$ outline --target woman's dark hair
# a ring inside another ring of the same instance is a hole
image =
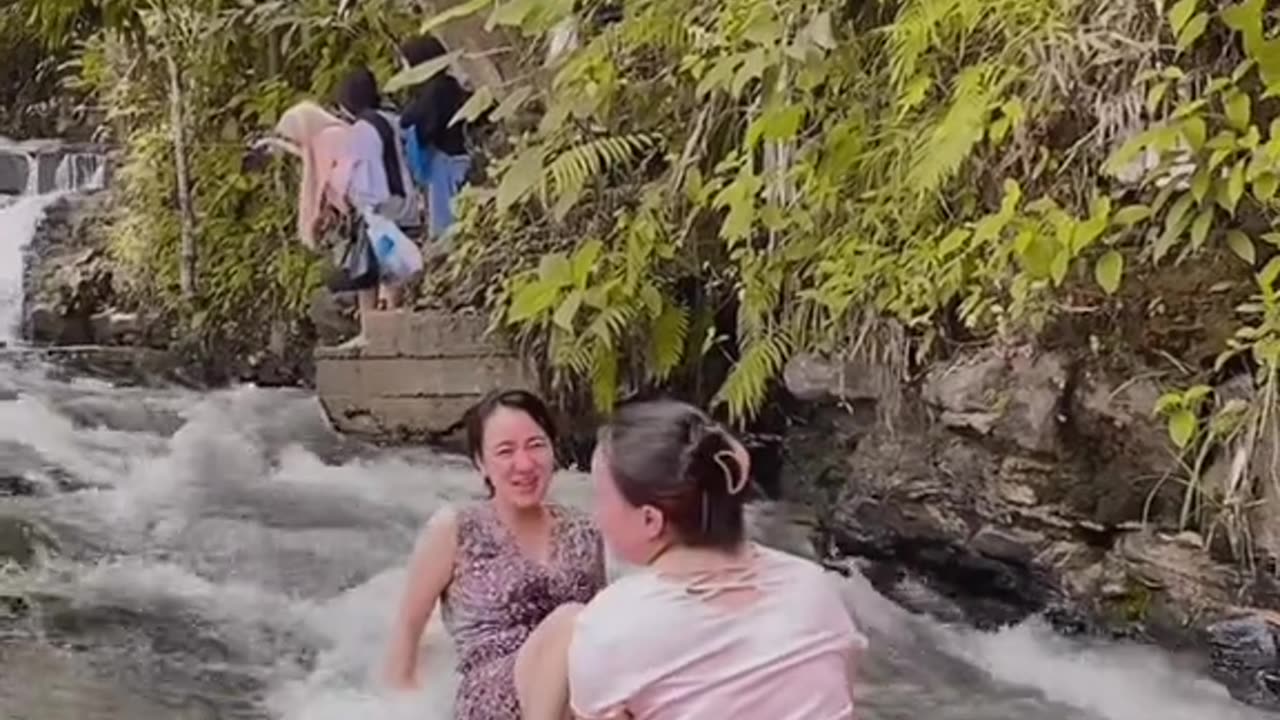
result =
[[[379,107],[381,100],[375,76],[366,66],[360,66],[351,70],[340,80],[335,95],[336,102],[347,111],[354,115],[358,115],[362,112]]]
[[[441,56],[445,54],[445,49],[442,43],[433,35],[428,34],[415,37],[405,41],[399,47],[400,55],[413,67]]]
[[[681,542],[689,546],[731,549],[744,540],[745,468],[740,464],[731,435],[699,409],[681,402],[660,400],[634,403],[622,407],[608,425],[601,429],[599,439],[605,460],[623,498],[633,506],[652,505],[661,511]]]
[[[524,390],[498,390],[489,393],[468,411],[464,419],[468,455],[474,461],[483,455],[485,426],[489,418],[497,411],[504,408],[522,412],[529,416],[546,434],[553,449],[557,441],[557,429],[551,413],[545,403],[536,395]],[[491,498],[494,491],[491,480],[485,476],[484,481]]]

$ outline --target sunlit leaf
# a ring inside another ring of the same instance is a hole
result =
[[[396,74],[387,81],[384,87],[385,91],[389,93],[396,92],[404,88],[418,85],[446,70],[461,56],[461,51],[455,50],[439,57],[403,70]]]
[[[1094,270],[1095,278],[1100,287],[1109,294],[1114,294],[1119,286],[1123,271],[1124,263],[1123,256],[1115,250],[1111,250],[1102,255],[1095,265]]]
[[[1181,409],[1176,411],[1169,417],[1168,430],[1170,438],[1178,448],[1183,449],[1189,444],[1197,428],[1197,418],[1192,412],[1186,409]]]
[[[1252,242],[1246,234],[1237,230],[1232,230],[1227,233],[1227,241],[1228,245],[1233,252],[1248,264],[1253,265],[1256,260],[1255,248]]]
[[[496,201],[499,211],[504,210],[519,201],[535,186],[539,184],[544,167],[545,151],[541,145],[528,148],[521,153],[503,176],[498,188]]]
[[[455,5],[426,20],[419,29],[420,34],[431,33],[438,28],[455,20],[472,15],[492,4],[495,0],[469,0]]]

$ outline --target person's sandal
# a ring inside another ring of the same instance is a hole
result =
[[[362,335],[357,335],[336,346],[336,349],[343,350],[359,350],[365,348],[369,341]]]

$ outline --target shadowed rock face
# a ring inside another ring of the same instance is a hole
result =
[[[1274,711],[1280,711],[1280,643],[1277,639],[1276,615],[1259,612],[1230,619],[1210,625],[1207,631],[1211,653],[1213,674],[1228,687],[1235,698]]]

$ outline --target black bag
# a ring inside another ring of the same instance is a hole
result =
[[[333,292],[347,292],[371,289],[378,286],[380,275],[376,256],[362,223],[353,223],[354,235],[347,247],[340,266],[327,283],[329,289]]]

